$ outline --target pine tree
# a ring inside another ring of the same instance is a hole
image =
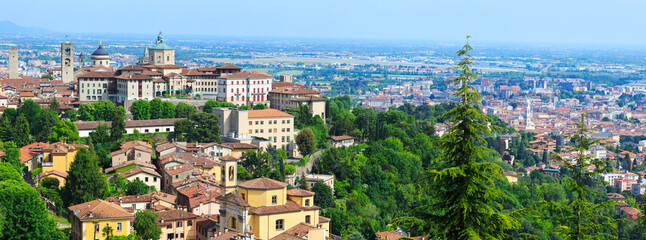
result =
[[[20,114],[20,116],[16,119],[14,135],[14,141],[18,147],[21,147],[26,145],[30,143],[30,126],[28,121],[24,114]]]
[[[59,114],[61,113],[60,104],[56,98],[55,96],[51,101],[49,105],[49,109],[54,111],[58,113]]]
[[[68,206],[107,197],[108,193],[107,182],[104,176],[90,154],[89,150],[83,148],[78,151],[74,160],[70,166],[63,190],[61,195],[67,206]]]
[[[121,107],[119,107],[115,109],[113,117],[111,126],[110,135],[113,141],[117,141],[122,138],[122,136],[126,133],[125,126],[125,117],[124,112]]]
[[[614,235],[598,230],[605,229],[616,229],[617,221],[606,215],[599,213],[599,210],[603,208],[610,209],[614,206],[613,202],[609,200],[597,203],[591,202],[587,199],[594,196],[599,196],[604,194],[592,188],[591,184],[603,185],[603,180],[596,177],[604,173],[610,172],[613,168],[605,167],[611,165],[610,161],[597,159],[592,155],[586,155],[585,152],[593,145],[600,143],[599,139],[594,139],[590,137],[592,130],[586,126],[586,115],[582,114],[579,122],[574,125],[578,130],[569,136],[576,142],[574,149],[578,154],[576,158],[572,161],[565,160],[557,155],[556,159],[561,161],[572,177],[567,177],[563,178],[563,186],[566,187],[566,191],[574,193],[574,199],[567,203],[544,202],[548,210],[552,215],[548,217],[560,224],[558,231],[565,239],[603,239],[612,238]]]
[[[502,168],[492,162],[485,162],[483,156],[488,152],[495,152],[485,147],[487,144],[483,136],[491,136],[492,129],[487,125],[492,120],[477,108],[481,103],[482,97],[471,84],[478,76],[470,69],[473,64],[470,53],[472,49],[468,42],[456,54],[462,59],[455,68],[460,73],[458,77],[448,82],[459,86],[453,95],[460,98],[454,108],[442,116],[447,122],[452,123],[452,127],[442,136],[439,142],[442,154],[437,164],[437,169],[429,169],[424,176],[428,184],[425,190],[432,199],[431,203],[418,209],[418,218],[410,218],[404,217],[395,219],[393,223],[401,226],[414,227],[428,234],[434,239],[502,239],[506,236],[505,231],[518,226],[518,221],[508,214],[502,213],[502,205],[497,201],[507,197],[501,190],[497,189],[494,183],[495,178],[503,181]]]

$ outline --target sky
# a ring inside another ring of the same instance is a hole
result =
[[[181,1],[117,0],[100,1],[72,0],[53,1],[49,0],[0,0],[0,20],[7,20],[23,26],[39,27],[63,33],[102,33],[153,34],[162,29],[166,34],[200,35],[231,37],[274,37],[297,38],[362,39],[388,39],[438,41],[449,41],[462,40],[469,34],[474,40],[497,43],[544,43],[624,45],[645,45],[646,1],[640,0],[547,0],[535,1],[513,0],[369,0],[226,0],[185,0]]]

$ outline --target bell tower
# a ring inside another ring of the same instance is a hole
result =
[[[235,191],[237,184],[237,169],[238,159],[229,155],[228,156],[220,157],[222,173],[221,176],[222,176],[221,183],[221,188],[223,188],[225,194]]]
[[[74,79],[74,63],[73,65],[74,57],[74,45],[73,43],[65,42],[66,43],[61,43],[61,72],[62,80],[64,83],[68,83],[73,81]]]

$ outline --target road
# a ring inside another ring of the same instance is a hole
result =
[[[310,159],[305,166],[296,166],[296,176],[300,176],[303,174],[307,175],[307,174],[311,172],[312,167],[314,163],[318,161],[318,159],[324,150],[320,149],[314,153],[310,156]]]

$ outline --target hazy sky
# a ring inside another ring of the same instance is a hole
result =
[[[478,40],[492,42],[606,44],[616,45],[631,44],[645,45],[646,0],[543,0],[537,1],[515,0],[395,0],[391,1],[337,0],[229,0],[225,1],[213,0],[194,1],[190,0],[159,1],[135,0],[110,0],[104,1],[70,0],[1,0],[0,5],[0,20],[8,20],[20,25],[39,27],[61,32],[82,33],[136,33],[153,34],[160,29],[169,34],[189,34],[230,36],[321,38],[406,39],[449,41],[458,40],[469,34]]]

